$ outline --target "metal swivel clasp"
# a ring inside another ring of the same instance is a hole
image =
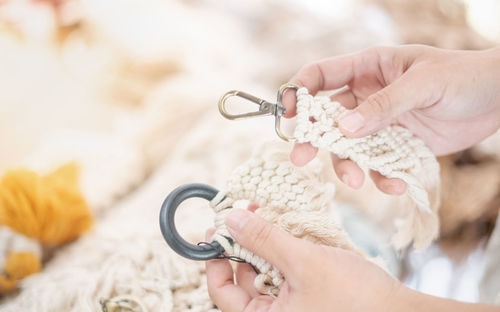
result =
[[[281,130],[281,117],[285,114],[286,110],[282,103],[283,94],[289,89],[299,90],[299,86],[288,83],[283,85],[282,85],[278,91],[276,103],[272,103],[259,98],[245,92],[234,90],[228,92],[222,96],[218,103],[220,113],[226,118],[232,120],[243,119],[261,116],[274,115],[275,117],[275,131],[280,138],[288,142],[292,142],[296,139],[285,135]],[[240,114],[232,114],[227,111],[227,100],[233,96],[238,96],[259,105],[259,110]]]

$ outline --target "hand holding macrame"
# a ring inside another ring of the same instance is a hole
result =
[[[357,53],[325,59],[303,67],[290,81],[295,84],[306,87],[312,95],[324,90],[332,90],[347,86],[348,88],[332,96],[332,101],[337,101],[350,111],[339,123],[340,130],[346,137],[357,138],[369,135],[392,124],[401,125],[423,140],[436,155],[447,154],[470,147],[496,131],[500,125],[500,100],[500,90],[498,83],[500,76],[500,49],[481,51],[457,51],[443,50],[424,46],[409,45],[396,47],[381,47],[371,48]],[[340,159],[333,155],[334,168],[339,178],[351,187],[358,188],[362,186],[364,178],[364,172],[350,160]],[[398,179],[388,179],[373,170],[370,175],[380,190],[389,194],[402,194],[405,190],[405,184]],[[311,144],[297,144],[290,157],[296,165],[302,165],[313,159],[317,151]],[[293,92],[287,92],[283,98],[283,103],[287,108],[286,118],[295,115],[295,97]]]
[[[228,216],[225,222],[232,237],[245,248],[268,261],[279,269],[283,274],[285,281],[277,297],[263,295],[258,293],[252,285],[256,274],[248,264],[238,264],[235,273],[228,260],[211,260],[206,263],[208,287],[210,296],[219,309],[224,312],[239,311],[251,312],[256,311],[335,311],[354,312],[369,311],[373,312],[402,311],[420,311],[491,312],[498,311],[498,307],[466,303],[431,296],[412,290],[391,276],[373,262],[368,261],[354,252],[334,247],[315,244],[306,240],[296,238],[277,228],[255,214],[241,209],[235,209]],[[208,232],[207,239],[212,235]]]
[[[238,264],[236,272],[236,285],[233,276],[233,270],[228,260],[211,260],[207,262],[207,276],[209,293],[215,304],[223,311],[390,311],[389,304],[392,308],[399,292],[407,289],[377,265],[351,251],[315,244],[306,240],[296,238],[273,226],[255,214],[241,209],[234,209],[226,219],[226,225],[232,237],[245,248],[276,266],[284,276],[285,281],[277,297],[259,294],[254,287],[254,281],[256,274],[248,264]],[[392,302],[385,300],[392,295]],[[208,233],[208,240],[212,233]]]

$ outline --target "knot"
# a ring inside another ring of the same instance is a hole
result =
[[[338,239],[343,232],[336,223],[323,221],[329,218],[323,214],[331,205],[333,201],[334,191],[333,185],[329,183],[323,184],[318,180],[321,173],[320,163],[316,162],[304,168],[298,168],[292,165],[288,159],[288,153],[278,150],[274,144],[235,169],[228,180],[228,193],[221,192],[209,203],[215,212],[215,221],[216,231],[211,240],[219,243],[225,249],[225,254],[222,258],[249,263],[258,273],[254,285],[260,293],[276,296],[284,282],[284,278],[279,270],[263,259],[240,245],[232,238],[224,222],[226,217],[231,212],[233,200],[248,200],[259,205],[255,213],[284,230],[291,226],[295,227],[298,231],[288,231],[298,237],[304,237],[314,242],[325,242],[335,246],[340,245],[352,250],[357,250],[349,241],[340,243]],[[318,214],[322,214],[319,222],[314,217]],[[323,237],[329,234],[333,238],[329,240]]]
[[[429,245],[438,235],[437,209],[439,204],[439,166],[433,154],[425,145],[423,141],[416,137],[407,129],[396,126],[390,126],[366,137],[360,138],[348,138],[343,135],[338,128],[338,121],[349,111],[337,102],[332,102],[328,96],[311,96],[305,88],[301,88],[297,93],[297,125],[293,134],[299,143],[310,143],[317,148],[329,151],[344,159],[350,159],[361,167],[376,171],[389,178],[399,178],[407,183],[407,196],[412,204],[408,205],[413,211],[408,211],[407,218],[414,220],[404,224],[411,224],[410,228],[404,229],[400,227],[393,242],[398,242],[396,248],[403,248],[415,238],[415,246],[421,248]],[[434,195],[429,199],[429,194]]]
[[[222,191],[221,191],[217,193],[217,194],[209,203],[210,206],[214,211],[216,213],[222,212],[221,211],[232,207],[233,201],[231,198],[227,197],[226,192]]]

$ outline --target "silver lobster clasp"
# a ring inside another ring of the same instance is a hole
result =
[[[281,117],[285,114],[286,110],[282,103],[283,94],[289,89],[299,90],[299,86],[288,83],[283,85],[282,85],[278,91],[276,103],[272,103],[242,91],[234,90],[225,93],[218,102],[219,111],[224,117],[230,120],[244,119],[249,118],[262,116],[275,115],[275,131],[280,138],[288,142],[292,142],[296,140],[294,138],[286,136],[281,130]],[[259,110],[237,114],[232,114],[228,112],[226,105],[227,100],[234,96],[240,97],[259,105]]]

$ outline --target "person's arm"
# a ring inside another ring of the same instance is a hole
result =
[[[500,48],[484,51],[451,51],[422,46],[375,47],[358,53],[327,59],[305,66],[292,78],[291,82],[308,88],[312,95],[321,90],[344,89],[331,97],[352,110],[340,122],[340,129],[347,137],[363,137],[391,124],[402,125],[424,140],[434,153],[438,155],[455,152],[471,146],[498,130],[500,123]],[[272,263],[284,274],[286,282],[277,298],[257,294],[252,284],[255,274],[248,265],[238,265],[236,272],[237,285],[234,281],[232,268],[227,260],[213,260],[206,263],[209,292],[215,303],[224,311],[277,311],[455,311],[500,311],[498,307],[463,303],[422,294],[408,288],[375,265],[350,252],[341,249],[317,245],[293,237],[275,228],[252,213],[238,210],[231,213],[226,221],[232,236],[244,247]],[[364,172],[350,160],[342,160],[332,154],[334,168],[338,176],[351,187],[358,188],[363,184]],[[389,194],[403,194],[406,185],[400,179],[388,179],[372,171],[371,176],[378,188]],[[317,151],[309,144],[296,144],[290,157],[296,165],[304,165],[314,157]],[[295,114],[294,94],[288,93],[283,96],[288,118]]]
[[[450,299],[442,298],[418,292],[418,291],[407,289],[406,293],[400,298],[398,311],[412,311],[441,312],[445,311],[462,312],[486,312],[493,311],[497,312],[500,311],[500,307],[497,307],[489,305],[473,303],[465,303]]]
[[[227,260],[211,260],[207,262],[207,278],[209,294],[216,305],[223,311],[353,311],[389,312],[394,311],[420,311],[487,312],[500,311],[500,307],[464,303],[423,294],[408,288],[376,265],[351,252],[337,248],[317,245],[294,237],[276,228],[255,214],[246,210],[236,209],[227,216],[226,223],[231,235],[245,248],[267,260],[281,271],[286,281],[276,299],[266,295],[259,295],[253,287],[253,281],[256,275],[248,264],[239,264],[235,273]],[[236,275],[236,284],[233,276]]]

